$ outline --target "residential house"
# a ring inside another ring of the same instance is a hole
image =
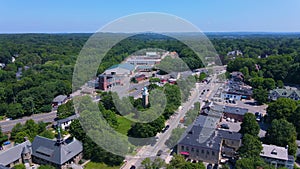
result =
[[[300,100],[300,91],[296,89],[291,89],[291,88],[289,89],[274,89],[269,92],[269,99],[272,100],[277,100],[279,98],[289,98],[295,100]]]
[[[3,151],[4,152],[0,152],[0,165],[10,168],[14,167],[15,165],[24,163],[24,164],[28,163],[29,165],[32,164],[31,156],[32,150],[31,146],[32,146],[30,141],[28,140],[26,140],[26,141],[20,144],[18,144],[13,147]]]
[[[64,104],[67,100],[68,97],[65,95],[59,95],[55,97],[52,102],[52,107],[57,107],[62,104]]]
[[[288,155],[288,147],[279,147],[279,146],[263,144],[263,149],[261,153],[260,154],[261,158],[263,158],[266,162],[271,164],[275,166],[277,168],[281,167],[285,167],[289,169],[293,169],[294,167],[294,157],[290,155]]]
[[[73,115],[71,116],[70,116],[64,119],[57,120],[54,124],[54,126],[56,126],[57,128],[58,124],[62,130],[65,130],[69,128],[73,120],[77,119],[77,115]]]

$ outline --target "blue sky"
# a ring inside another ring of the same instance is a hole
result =
[[[60,33],[83,32],[94,32],[106,24],[114,20],[127,15],[144,12],[160,12],[172,14],[187,20],[206,32],[217,32],[228,31],[233,32],[237,31],[262,32],[300,32],[300,0],[289,0],[285,1],[281,0],[185,0],[113,0],[79,0],[4,0],[0,2],[0,33],[14,33],[35,32]]]

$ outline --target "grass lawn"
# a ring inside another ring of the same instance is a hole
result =
[[[117,115],[117,120],[119,124],[118,128],[116,130],[120,133],[126,135],[127,135],[128,130],[131,128],[132,121],[131,121],[124,117]]]
[[[86,164],[84,168],[87,169],[120,169],[121,166],[114,166],[113,167],[109,166],[105,165],[107,164],[94,162],[90,162]]]

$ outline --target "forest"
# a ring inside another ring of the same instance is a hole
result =
[[[81,49],[92,34],[2,34],[0,37],[0,63],[6,64],[2,69],[0,66],[0,116],[5,116],[13,119],[38,113],[51,111],[51,103],[54,97],[60,94],[69,95],[72,91],[72,75],[75,63]],[[269,78],[274,80],[277,86],[282,85],[282,82],[287,83],[300,84],[299,78],[300,46],[300,34],[292,34],[240,35],[208,34],[208,38],[210,39],[223,63],[228,65],[228,71],[241,71],[249,78],[256,77]],[[111,65],[119,63],[130,54],[138,50],[145,48],[159,48],[170,51],[176,51],[190,69],[202,67],[203,63],[196,57],[195,53],[184,44],[173,38],[155,34],[142,34],[125,39],[117,44],[107,53],[98,69],[98,73],[102,72]],[[227,56],[227,52],[239,50],[243,53],[243,56],[238,56],[233,60],[231,56]],[[258,86],[259,92],[264,92],[265,88],[262,84],[262,89]],[[259,71],[256,70],[255,64],[259,65]]]

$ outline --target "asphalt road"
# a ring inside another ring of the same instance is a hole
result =
[[[32,119],[36,122],[42,121],[45,122],[53,122],[56,117],[56,111],[54,111],[47,113],[37,114],[27,117],[22,117],[24,118],[14,120],[6,121],[0,121],[0,125],[2,129],[2,132],[10,132],[14,126],[18,123],[24,124],[27,120]]]
[[[182,109],[177,112],[178,114],[173,118],[169,119],[166,123],[170,125],[170,128],[164,133],[158,133],[157,135],[157,139],[158,137],[156,144],[152,145],[143,146],[134,157],[132,156],[127,156],[126,159],[127,163],[120,168],[125,169],[130,169],[131,165],[135,165],[137,168],[141,166],[141,162],[147,157],[152,159],[156,158],[156,155],[159,150],[162,150],[163,152],[160,158],[164,159],[164,160],[168,158],[170,154],[170,150],[165,144],[166,140],[170,137],[171,134],[173,129],[174,129],[179,125],[180,119],[184,117],[186,113],[192,106],[195,102],[199,101],[199,100],[202,90],[210,88],[210,91],[205,93],[202,99],[203,100],[208,99],[213,96],[213,92],[217,90],[216,87],[220,85],[220,84],[211,83],[207,85],[204,85],[196,84],[196,89],[192,91],[192,94],[187,102],[182,104]],[[216,76],[213,77],[216,78]]]

